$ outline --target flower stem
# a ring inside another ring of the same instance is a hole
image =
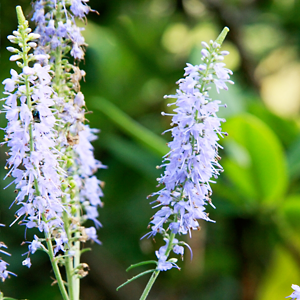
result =
[[[75,300],[74,298],[74,294],[72,277],[74,272],[73,271],[72,259],[68,254],[65,259],[66,278],[67,279],[68,287],[68,291],[70,299],[71,300]],[[65,231],[67,235],[68,240],[70,241],[71,239],[70,229],[69,224],[69,220],[68,215],[66,211],[64,211],[63,214],[63,218]]]
[[[140,298],[140,300],[145,300],[147,297],[154,283],[160,272],[160,270],[155,270],[152,274],[142,294]]]
[[[73,267],[74,267],[74,271],[80,264],[80,259],[81,255],[80,248],[80,243],[79,239],[80,233],[78,232],[75,233],[75,238],[77,238],[74,244],[75,251]],[[75,300],[79,300],[80,292],[80,279],[78,275],[74,274],[72,280],[73,280],[74,292],[74,298]],[[80,213],[79,208],[77,208],[77,212],[75,217],[78,218],[80,217]]]
[[[60,292],[64,300],[70,300],[70,299],[67,292],[59,269],[56,261],[55,260],[52,244],[51,240],[49,236],[49,233],[45,233],[46,237],[47,249],[48,247],[48,253],[52,267],[53,270],[60,290]]]
[[[140,300],[145,300],[147,297],[154,283],[160,272],[161,271],[156,269],[152,274],[142,294],[140,298]],[[173,234],[172,232],[169,238],[169,243],[165,253],[166,257],[168,257],[170,253],[173,248],[172,246],[173,240],[175,236],[174,232]]]
[[[76,251],[74,256],[67,255],[65,259],[65,266],[66,278],[68,286],[68,293],[71,300],[79,300],[80,288],[80,282],[78,277],[75,273],[75,269],[80,263],[80,241],[73,243],[72,240],[72,235],[70,225],[70,218],[68,213],[64,210],[63,214],[64,228],[68,238],[70,246],[68,250]],[[53,87],[55,92],[57,93],[58,97],[66,98],[63,87],[63,84],[66,84],[65,80],[63,77],[63,65],[62,63],[63,51],[61,46],[56,48],[54,55],[55,57],[54,67],[55,75],[53,79]],[[59,2],[56,10],[55,11],[55,18],[56,26],[62,19],[62,15],[63,5]],[[62,200],[63,204],[68,204],[64,196]],[[62,44],[62,38],[60,38],[60,44]],[[56,108],[60,111],[62,109],[59,107]],[[61,134],[65,134],[65,132],[61,132]]]

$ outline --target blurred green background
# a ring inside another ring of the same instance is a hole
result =
[[[176,87],[175,82],[182,77],[185,63],[200,63],[201,41],[214,40],[225,25],[231,29],[222,48],[232,52],[226,60],[227,66],[233,70],[235,85],[219,95],[212,89],[213,99],[220,99],[229,106],[219,113],[228,120],[223,127],[230,135],[220,142],[224,147],[221,162],[225,171],[213,186],[213,202],[218,209],[206,209],[216,224],[201,222],[202,230],[184,239],[193,247],[194,257],[191,262],[188,250],[184,261],[179,263],[181,271],[174,269],[160,275],[148,300],[281,300],[292,292],[291,283],[300,284],[300,131],[299,124],[300,94],[300,0],[115,0],[105,1],[90,0],[90,6],[101,14],[90,13],[84,34],[88,45],[85,61],[81,65],[87,74],[82,86],[88,109],[94,112],[89,114],[90,126],[101,129],[98,140],[94,142],[95,154],[109,169],[98,171],[98,177],[105,182],[104,208],[100,210],[100,221],[104,224],[98,235],[103,245],[93,245],[93,250],[82,257],[90,266],[90,273],[82,282],[82,300],[121,300],[138,299],[148,278],[141,278],[116,292],[115,288],[139,271],[135,269],[126,274],[125,269],[132,263],[155,258],[154,252],[162,241],[139,240],[147,231],[148,220],[154,213],[146,196],[156,190],[156,179],[160,174],[156,167],[167,150],[165,143],[170,139],[170,135],[161,136],[161,132],[169,128],[170,118],[161,116],[160,112],[167,110],[164,94],[174,94]],[[7,280],[0,288],[6,295],[20,299],[60,299],[57,286],[51,287],[53,275],[45,254],[39,253],[32,255],[32,266],[29,270],[21,265],[21,254],[27,251],[27,245],[19,246],[25,239],[23,226],[8,226],[14,219],[15,206],[8,210],[14,198],[13,188],[2,190],[8,183],[1,181],[0,222],[8,225],[0,230],[1,240],[7,244],[13,257],[6,259],[18,277]],[[17,26],[15,6],[21,4],[26,15],[31,18],[30,0],[0,0],[1,55],[0,59],[1,81],[10,76],[8,71],[16,65],[8,60],[9,54],[5,47],[9,45],[5,37]],[[0,153],[0,165],[5,166],[5,147]],[[5,127],[5,117],[0,114],[0,127]],[[0,177],[5,177],[5,170],[1,167]],[[34,232],[27,232],[28,240]]]

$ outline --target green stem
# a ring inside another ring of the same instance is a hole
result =
[[[70,300],[70,299],[67,292],[58,266],[56,260],[55,262],[55,258],[54,254],[51,240],[49,236],[49,233],[45,233],[46,240],[48,251],[48,253],[52,267],[53,270],[62,296],[64,300]]]
[[[80,249],[80,243],[79,239],[80,233],[78,232],[76,232],[75,236],[76,240],[74,244],[75,252],[74,260],[74,264],[73,265],[75,271],[80,264],[80,258],[81,254]],[[74,299],[77,300],[77,299],[79,300],[80,290],[80,280],[79,276],[75,275],[74,275],[72,279],[73,279],[74,293]],[[80,212],[78,207],[77,212],[75,217],[78,218],[80,217]]]
[[[160,272],[161,271],[156,269],[152,274],[142,294],[140,298],[140,300],[145,300],[147,297],[154,283]],[[172,247],[174,236],[175,238],[175,233],[171,233],[171,234],[169,238],[169,243],[165,253],[166,257],[168,258],[169,255],[173,247]]]
[[[155,270],[152,274],[142,294],[140,298],[140,300],[145,300],[147,297],[154,283],[160,272],[159,270]]]
[[[72,278],[74,275],[72,260],[72,259],[68,254],[65,259],[65,263],[66,275],[68,286],[68,291],[70,299],[71,300],[76,300],[78,299],[74,298],[73,279]],[[64,228],[68,239],[70,244],[72,245],[71,238],[70,228],[69,223],[69,217],[67,212],[65,210],[63,213]],[[65,202],[63,199],[63,204]],[[62,198],[64,199],[65,197]]]
[[[70,225],[70,219],[68,213],[64,211],[63,214],[64,227],[67,237],[69,241],[70,247],[75,253],[74,257],[66,256],[65,261],[65,269],[68,286],[68,291],[70,300],[79,300],[80,290],[80,281],[79,277],[75,273],[76,268],[80,265],[80,241],[72,242],[72,235]],[[55,54],[54,70],[55,74],[53,82],[54,83],[53,87],[59,97],[67,97],[62,88],[62,85],[65,84],[65,80],[63,77],[63,68],[62,63],[63,51],[61,47],[57,47]],[[55,11],[55,18],[56,26],[62,19],[62,13],[63,7],[60,1],[56,10]],[[61,201],[67,205],[65,197]],[[75,236],[80,233],[76,233]]]

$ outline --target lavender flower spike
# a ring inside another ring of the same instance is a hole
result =
[[[18,53],[17,66],[21,68],[20,73],[12,69],[11,73],[12,77],[3,81],[6,98],[1,99],[5,102],[3,111],[6,115],[8,123],[5,129],[5,141],[1,144],[5,144],[9,147],[6,169],[10,169],[6,176],[15,178],[10,184],[15,184],[17,196],[14,202],[19,207],[16,213],[16,218],[13,223],[17,222],[24,225],[28,228],[36,227],[48,237],[56,241],[64,232],[64,224],[62,218],[62,213],[66,208],[61,201],[63,194],[61,188],[61,180],[65,177],[64,172],[59,165],[59,153],[56,149],[56,143],[57,132],[55,128],[58,122],[54,116],[58,113],[54,106],[57,97],[49,85],[51,81],[51,75],[50,66],[46,64],[42,65],[36,62],[38,58],[29,51],[37,47],[35,40],[39,38],[38,34],[32,33],[23,15],[21,8],[17,7],[19,23],[18,30],[13,32],[14,35],[9,36],[10,41],[18,45],[20,49],[10,47],[13,53]],[[31,262],[28,256],[23,263],[29,267]],[[29,246],[30,250],[36,242],[35,239]]]
[[[209,204],[214,207],[211,201],[212,190],[210,186],[223,170],[219,162],[218,148],[222,147],[218,144],[219,138],[226,134],[222,132],[221,123],[226,121],[216,116],[222,101],[210,99],[209,90],[214,84],[218,92],[222,89],[227,90],[227,83],[234,83],[229,79],[232,72],[224,67],[223,58],[229,53],[220,50],[220,46],[228,30],[224,29],[220,36],[215,42],[210,41],[209,45],[203,42],[202,61],[199,65],[186,64],[184,78],[178,81],[179,86],[175,95],[164,96],[167,98],[175,98],[176,102],[169,105],[175,105],[174,114],[161,113],[165,115],[171,115],[173,128],[169,130],[172,134],[173,140],[168,144],[170,151],[164,158],[163,163],[159,168],[165,167],[164,173],[158,180],[159,184],[164,187],[150,196],[157,196],[155,208],[160,206],[160,210],[155,213],[150,223],[152,231],[147,234],[154,237],[158,232],[162,234],[167,243],[156,252],[159,259],[157,270],[163,271],[177,266],[173,264],[167,264],[167,259],[171,251],[183,255],[183,243],[174,238],[176,234],[191,234],[191,230],[200,230],[199,219],[212,221],[205,211],[205,206]]]

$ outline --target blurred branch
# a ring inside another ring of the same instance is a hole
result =
[[[248,7],[244,8],[244,12],[238,11],[231,6],[231,8],[226,1],[212,0],[201,0],[209,10],[216,14],[218,18],[221,23],[222,27],[227,26],[231,29],[228,37],[237,47],[241,57],[241,71],[245,78],[245,81],[250,83],[254,88],[258,92],[260,88],[260,84],[258,80],[254,76],[255,67],[256,67],[254,62],[245,48],[242,42],[242,37],[241,30],[245,17],[245,13]]]
[[[162,156],[169,152],[169,148],[166,146],[166,142],[162,137],[158,136],[148,129],[144,127],[129,116],[112,103],[105,99],[100,97],[94,97],[91,102],[93,109],[98,110],[105,114],[112,121],[124,132],[138,141],[144,145],[153,152],[161,157]]]

